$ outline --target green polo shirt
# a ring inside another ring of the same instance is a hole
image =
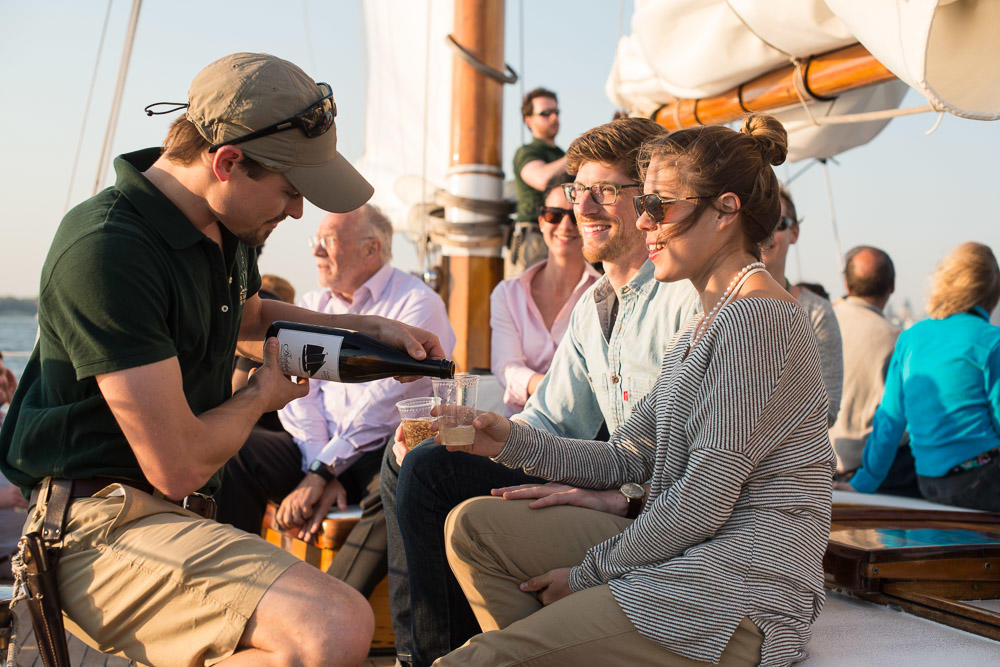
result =
[[[514,181],[518,200],[515,221],[537,221],[537,209],[542,203],[542,192],[533,188],[524,182],[521,176],[521,171],[527,163],[537,160],[541,160],[547,164],[560,158],[565,154],[563,150],[555,146],[550,145],[539,139],[535,139],[528,144],[521,146],[516,152],[513,159],[514,173]]]
[[[261,286],[254,253],[222,227],[223,243],[221,247],[197,230],[178,208],[142,175],[161,153],[155,148],[120,156],[115,160],[116,184],[69,211],[58,228],[43,267],[39,295],[39,336],[0,433],[0,468],[5,476],[26,491],[46,476],[77,478],[105,476],[145,480],[137,460],[97,386],[96,376],[176,357],[180,366],[185,396],[195,415],[216,407],[230,397],[233,358],[244,302]],[[214,478],[206,490],[218,486]]]

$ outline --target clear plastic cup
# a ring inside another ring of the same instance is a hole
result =
[[[448,446],[472,446],[476,434],[472,423],[476,415],[479,377],[475,375],[459,373],[452,379],[441,379],[431,378],[435,397],[442,401],[438,416],[438,427],[442,443]]]
[[[396,406],[401,418],[404,437],[407,448],[411,449],[424,440],[433,437],[431,428],[434,418],[431,414],[431,409],[441,401],[436,397],[417,397],[402,400],[396,403]]]

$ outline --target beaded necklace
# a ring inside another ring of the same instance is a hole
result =
[[[751,275],[765,271],[765,265],[758,261],[745,266],[738,271],[711,311],[703,317],[690,338],[689,349],[694,347],[710,330],[719,311],[735,298],[742,286]]]

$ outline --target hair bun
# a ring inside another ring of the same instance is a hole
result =
[[[752,114],[745,117],[740,132],[749,136],[754,140],[763,159],[768,164],[776,166],[782,164],[786,160],[788,148],[787,132],[781,123],[775,117],[765,114]]]

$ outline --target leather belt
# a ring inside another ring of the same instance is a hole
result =
[[[129,479],[106,477],[93,477],[93,478],[69,480],[71,484],[70,498],[91,497],[106,487],[113,484],[120,484],[149,494],[166,501],[177,505],[202,517],[214,520],[216,515],[216,503],[213,497],[198,493],[193,493],[180,500],[174,500],[167,498],[150,484],[144,480],[140,481]],[[37,488],[32,494],[32,504],[37,492]]]

